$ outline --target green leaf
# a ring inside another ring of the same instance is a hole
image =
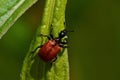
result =
[[[0,0],[0,38],[4,35],[11,26],[13,23],[14,25],[14,23],[27,9],[37,1],[38,0]]]
[[[39,46],[40,45],[44,44],[47,40],[47,38],[43,38],[40,34],[49,35],[51,27],[51,23],[52,25],[53,30],[52,33],[54,37],[57,37],[59,33],[59,32],[65,28],[64,21],[65,23],[65,8],[67,0],[46,0],[46,4],[45,5],[43,14],[41,22],[39,27],[38,28],[35,36],[34,39],[33,39],[28,52],[23,63],[23,66],[20,77],[21,77],[21,80],[36,80],[31,74],[31,72],[30,74],[31,68],[35,60],[35,58],[38,53],[39,48],[35,53],[30,53],[35,50],[35,48]],[[41,66],[39,68],[38,74],[35,75],[39,75],[38,79],[37,80],[69,80],[69,69],[68,58],[67,49],[62,49],[61,47],[61,52],[58,54],[57,59],[52,65],[52,67],[50,63],[47,63],[41,60],[39,60],[39,62]],[[42,73],[39,73],[40,72]]]

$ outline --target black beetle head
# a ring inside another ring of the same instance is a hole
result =
[[[59,38],[64,38],[62,37],[66,36],[67,32],[67,30],[63,29],[65,30],[62,30],[59,34]]]

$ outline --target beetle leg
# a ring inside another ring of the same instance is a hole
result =
[[[69,38],[64,38],[63,42],[60,43],[63,44],[68,44],[68,40],[67,39]]]
[[[59,46],[63,48],[67,48],[70,47],[64,44],[68,44],[67,38],[64,38],[64,41],[59,43],[61,44]]]
[[[64,39],[65,41],[59,43],[64,44],[68,44],[67,38]]]
[[[60,44],[59,46],[63,48],[68,48],[70,46],[65,46]]]
[[[47,35],[40,34],[40,36],[47,37],[49,41],[50,40],[52,40],[50,39],[52,38]]]
[[[53,39],[54,39],[52,33],[50,33],[50,37]]]
[[[57,56],[50,62],[51,66],[52,66],[55,61],[57,60]]]
[[[49,40],[54,39],[52,34],[53,28],[52,29],[52,25],[51,23],[50,35],[51,36],[40,34],[41,36],[49,38],[47,39]]]
[[[35,50],[30,53],[35,53],[37,49],[42,47],[44,45],[41,45],[36,48],[35,49]]]
[[[62,44],[67,44],[69,42],[59,42]]]
[[[52,61],[51,63],[55,62],[57,59],[57,55]]]

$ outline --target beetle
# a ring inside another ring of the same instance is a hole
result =
[[[38,51],[38,55],[43,61],[48,62],[54,62],[56,60],[58,52],[59,53],[61,49],[61,47],[66,48],[68,47],[64,45],[68,43],[66,42],[68,41],[62,42],[62,38],[64,38],[66,36],[67,32],[67,30],[65,29],[63,30],[59,33],[58,37],[54,38],[53,37],[52,33],[51,35],[50,33],[50,37],[46,35],[41,34],[41,36],[49,38],[48,39],[48,40],[45,44],[38,47],[39,48],[41,49]],[[65,39],[66,41],[66,38]]]

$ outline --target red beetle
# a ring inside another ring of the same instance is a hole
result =
[[[68,47],[63,45],[68,43],[67,42],[66,40],[66,42],[62,42],[61,39],[65,36],[66,36],[67,31],[65,29],[60,32],[58,37],[57,38],[53,38],[53,37],[51,34],[50,37],[45,35],[41,35],[48,38],[49,40],[43,45],[39,47],[40,49],[38,53],[39,56],[43,61],[48,62],[52,62],[56,60],[56,57],[57,55],[60,51],[60,47],[65,47],[63,48]]]
[[[60,47],[58,42],[57,44],[55,40],[50,40],[42,46],[38,53],[39,57],[40,57],[46,62],[53,60],[57,55],[59,51],[60,53]]]

